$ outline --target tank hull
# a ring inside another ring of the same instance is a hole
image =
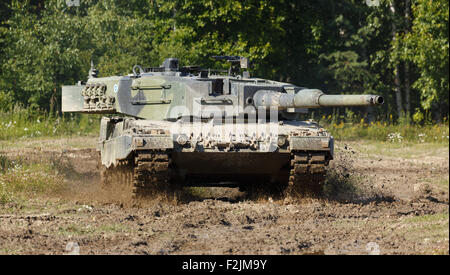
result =
[[[254,165],[250,159],[267,159],[268,164],[276,160],[285,158],[294,151],[324,152],[330,161],[333,156],[334,139],[328,132],[312,121],[291,121],[272,123],[250,123],[246,122],[227,124],[208,122],[177,122],[141,120],[130,118],[105,118],[101,121],[100,138],[97,148],[101,153],[102,164],[108,167],[117,165],[119,161],[129,158],[133,153],[140,151],[151,151],[166,150],[175,155],[174,160],[184,166],[185,159],[191,158],[196,161],[204,160],[217,161],[221,170],[231,168],[231,173],[235,173],[240,166],[248,166],[251,173],[259,173],[260,168],[268,165]],[[206,172],[210,169],[193,164]],[[235,161],[233,156],[237,156]]]
[[[174,182],[182,185],[219,186],[226,184],[248,185],[250,183],[274,183],[286,185],[294,180],[306,182],[311,176],[324,174],[324,168],[333,157],[333,138],[325,130],[315,123],[311,122],[256,123],[236,122],[231,125],[211,122],[177,122],[142,120],[130,118],[102,118],[100,138],[97,148],[101,155],[102,166],[109,171],[120,170],[124,164],[135,173],[148,175],[137,181],[135,174],[131,176],[138,193],[142,193],[142,189],[149,189],[152,181],[169,185]],[[151,180],[152,174],[155,174],[157,179]]]

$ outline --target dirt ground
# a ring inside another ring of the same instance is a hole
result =
[[[125,196],[118,191],[102,189],[99,183],[97,162],[98,156],[94,148],[96,138],[74,138],[70,139],[18,141],[14,143],[0,143],[0,154],[12,159],[17,158],[30,162],[57,161],[64,183],[64,189],[56,194],[32,196],[25,202],[0,204],[0,254],[65,254],[78,251],[82,254],[449,254],[449,144],[415,144],[403,145],[378,142],[337,142],[335,158],[329,168],[323,196],[319,198],[306,198],[296,201],[273,198],[267,195],[251,198],[233,188],[187,188],[183,191],[188,195],[174,199],[166,199],[163,195],[133,204],[127,203]]]

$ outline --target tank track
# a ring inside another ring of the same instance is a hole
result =
[[[136,197],[150,195],[157,191],[168,191],[169,175],[170,156],[167,151],[150,151],[139,153],[135,156],[135,161],[133,181],[133,193]]]
[[[292,152],[291,154],[289,178],[288,185],[285,191],[287,196],[297,197],[300,196],[316,196],[320,194],[322,190],[322,183],[325,178],[325,168],[328,164],[329,160],[325,152]]]
[[[170,177],[170,167],[171,161],[169,151],[143,151],[135,154],[135,156],[127,160],[120,161],[117,166],[108,168],[101,164],[101,180],[103,185],[118,184],[124,187],[129,188],[134,198],[151,195],[159,192],[170,191],[170,187],[169,183]],[[325,152],[291,152],[290,167],[288,184],[285,190],[285,195],[293,197],[306,196],[315,196],[321,194],[322,184],[325,178],[325,168],[328,164],[329,160]]]
[[[169,176],[170,154],[165,151],[147,151],[137,153],[130,159],[119,161],[118,165],[108,168],[107,168],[102,164],[100,172],[102,185],[105,187],[112,184],[116,184],[122,187],[129,188],[133,198],[136,198],[153,194],[159,191],[167,190],[168,186]]]

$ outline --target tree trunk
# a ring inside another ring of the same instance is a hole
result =
[[[404,65],[404,69],[405,77],[404,82],[405,80],[405,111],[407,114],[407,115],[411,114],[410,99],[410,90],[411,92],[410,85],[410,68],[409,63],[407,60]]]
[[[394,73],[395,75],[394,83],[395,85],[395,92],[396,96],[397,108],[398,116],[401,117],[404,115],[403,105],[402,102],[401,87],[399,74],[398,69],[399,71],[399,66],[397,65],[396,64]]]
[[[399,73],[399,68],[398,63],[396,66],[395,64],[394,75],[394,82],[395,88],[394,88],[396,96],[397,108],[398,116],[401,117],[404,115],[402,100],[401,89],[401,83]],[[395,9],[393,1],[391,1],[390,4],[390,8],[393,16],[392,17],[392,38],[394,42],[396,40],[396,36],[397,30],[395,20]]]
[[[404,70],[405,78],[404,76],[405,92],[405,111],[407,115],[410,115],[411,111],[410,96],[410,90],[411,92],[410,85],[410,65],[408,60],[406,60],[404,64]],[[411,4],[410,0],[406,0],[405,3],[405,17],[406,25],[405,34],[409,33],[410,29],[410,12]]]
[[[431,117],[434,122],[439,123],[441,122],[442,114],[442,104],[441,104],[435,100],[434,102],[433,100],[431,111],[432,109]]]
[[[57,113],[56,104],[57,103],[56,96],[56,87],[55,89],[54,87],[53,92],[50,98],[50,102],[49,111],[52,117],[54,114],[56,117]]]

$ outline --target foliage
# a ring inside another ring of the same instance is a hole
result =
[[[413,110],[433,112],[443,117],[448,115],[448,0],[413,0],[412,29],[408,33],[402,10],[406,9],[405,3],[397,0],[381,0],[379,6],[367,6],[365,1],[355,0],[282,1],[236,0],[173,0],[81,0],[79,6],[67,6],[66,0],[11,0],[1,4],[0,41],[0,110],[7,111],[19,102],[25,107],[38,108],[54,113],[60,110],[61,86],[86,79],[92,58],[102,76],[130,73],[132,65],[157,66],[167,57],[178,57],[183,65],[195,65],[225,69],[227,64],[213,61],[209,56],[222,54],[248,56],[252,62],[251,75],[294,83],[301,86],[319,88],[329,93],[375,93],[384,95],[386,102],[381,111],[396,116],[394,93],[394,65],[407,61],[413,62],[411,77],[414,83],[411,105]],[[398,39],[392,40],[392,22],[398,25]],[[390,10],[390,3],[397,7],[398,11],[394,16]],[[430,107],[438,101],[441,105],[439,110]]]
[[[433,102],[445,103],[448,109],[449,97],[449,42],[448,38],[449,32],[449,4],[448,0],[417,0],[413,6],[414,22],[413,20],[412,32],[403,35],[395,50],[399,51],[399,58],[413,62],[418,68],[420,75],[414,83],[414,87],[420,92],[421,102],[421,106],[426,110],[430,110]]]

